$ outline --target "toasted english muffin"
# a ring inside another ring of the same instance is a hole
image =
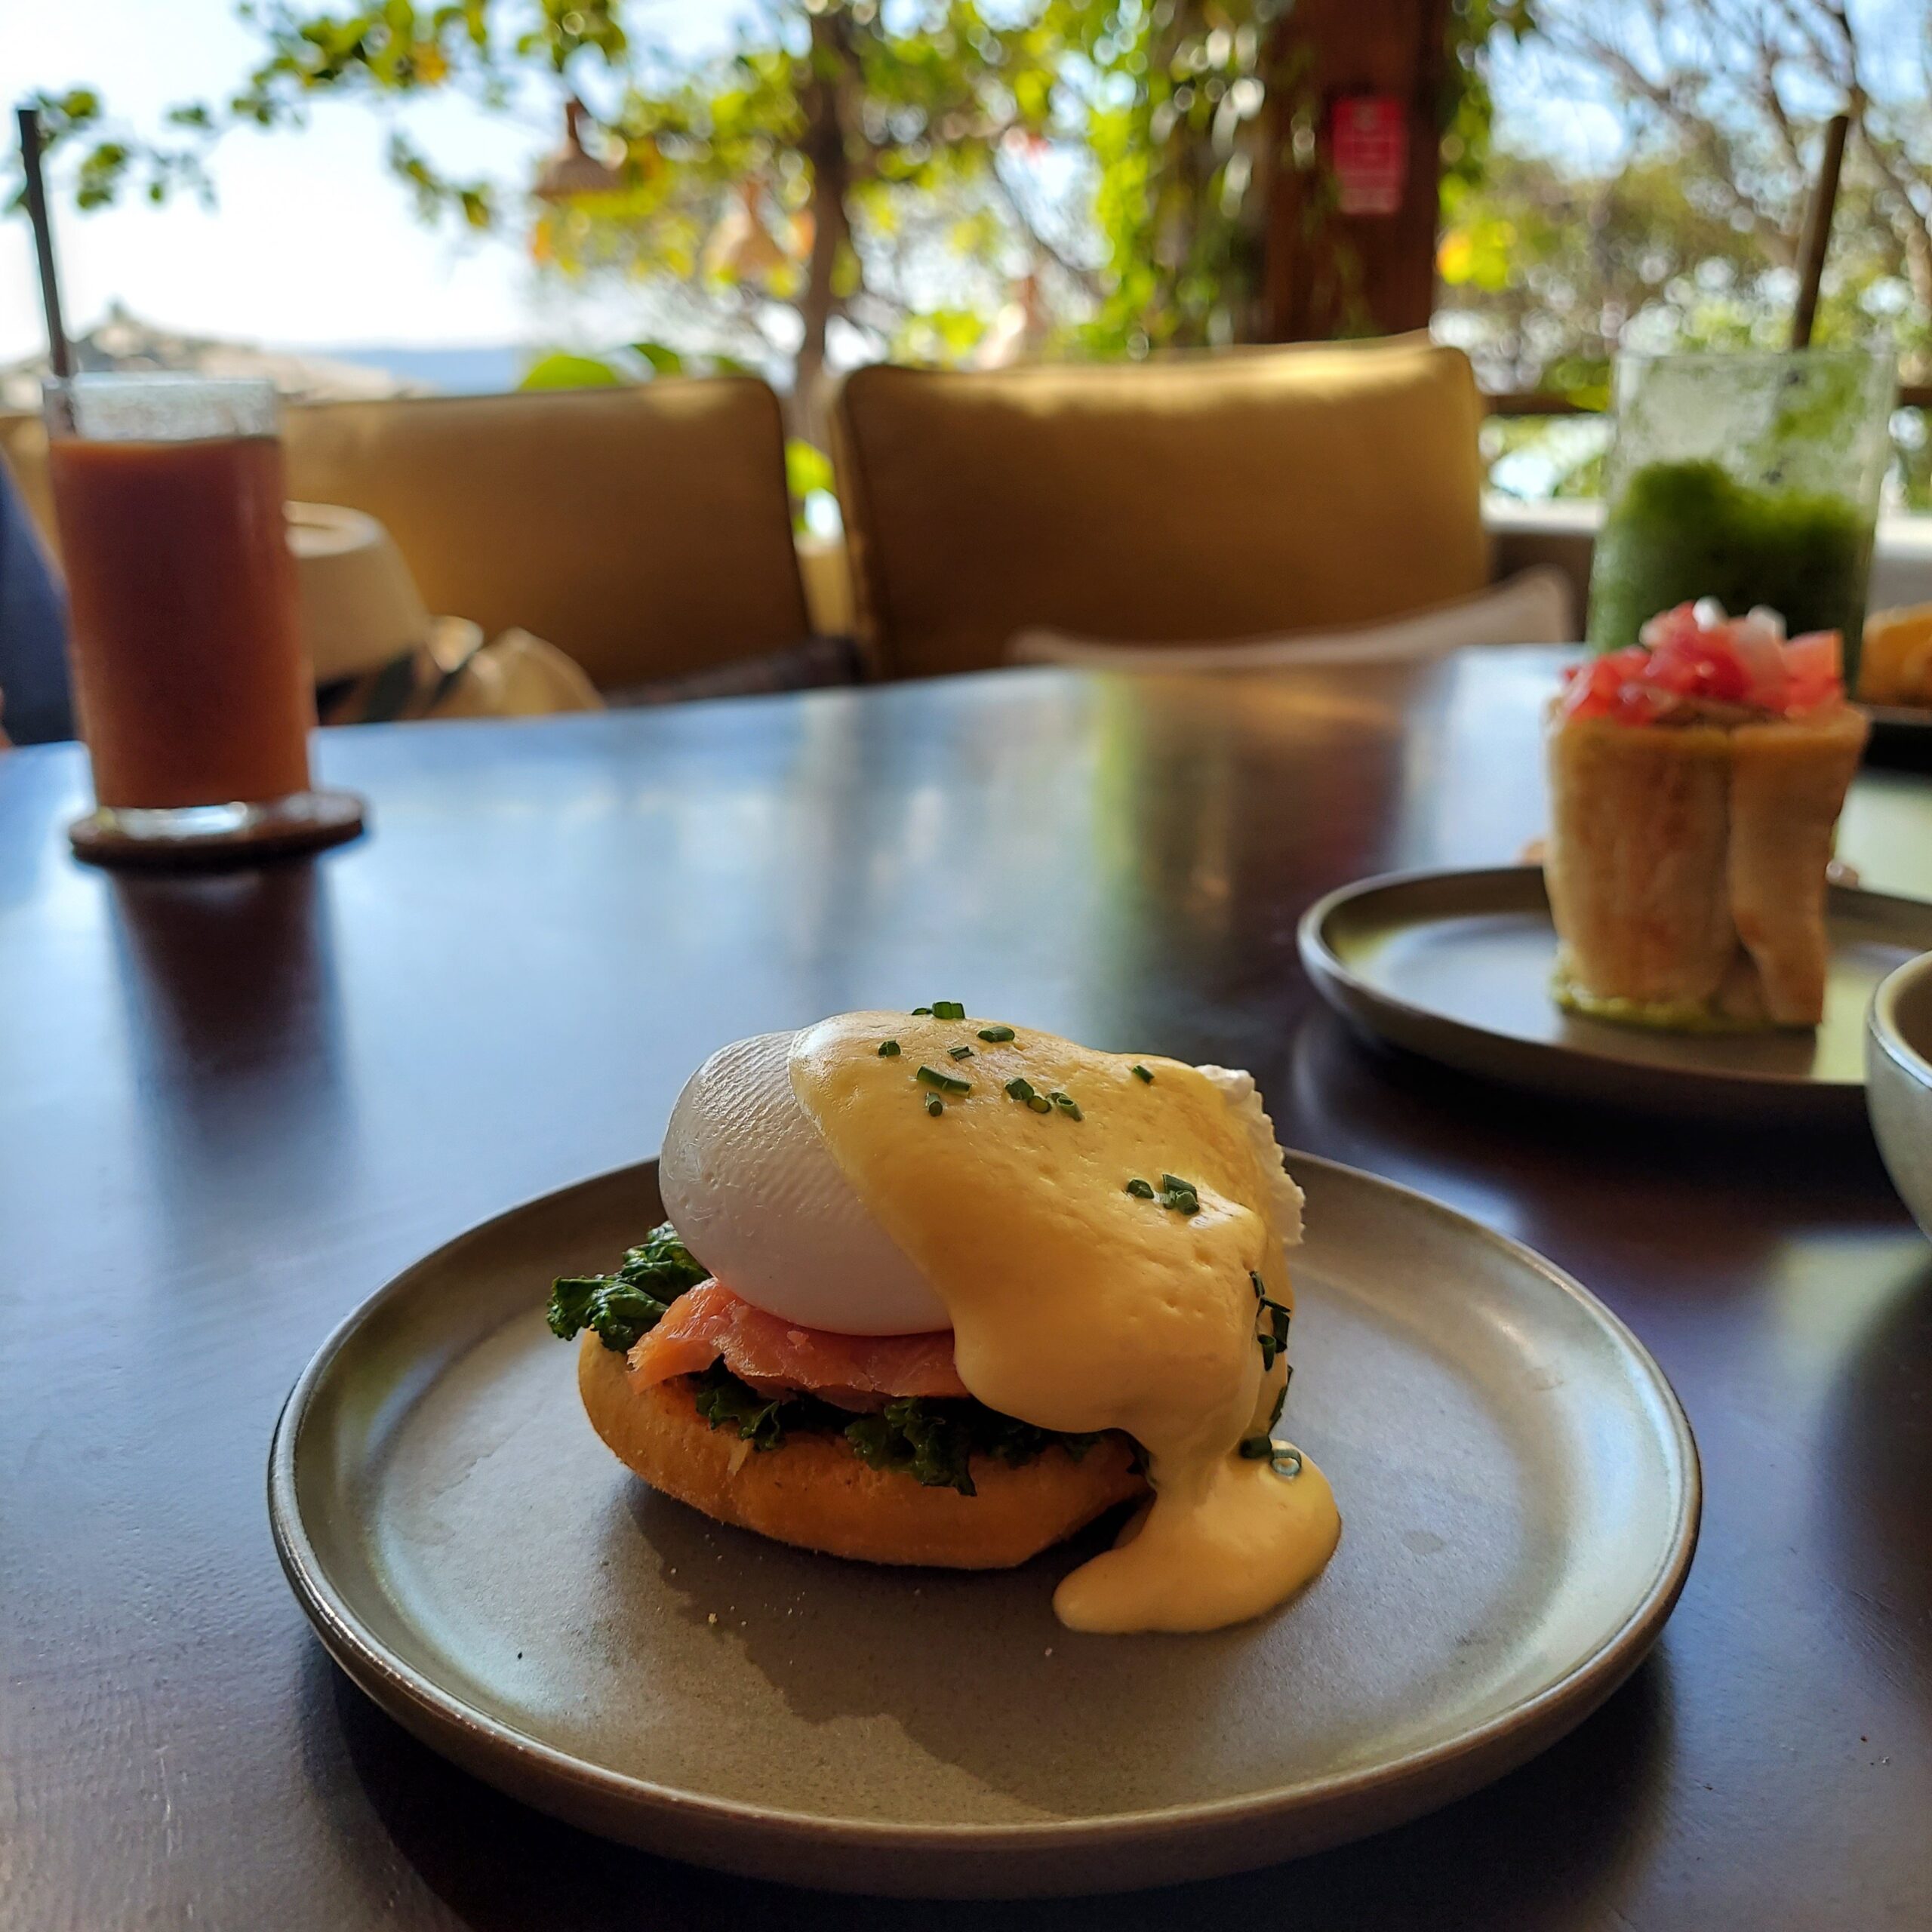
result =
[[[1127,1438],[1110,1433],[1076,1460],[1056,1442],[1027,1463],[1013,1468],[995,1457],[975,1456],[971,1468],[976,1495],[922,1484],[908,1475],[870,1468],[838,1433],[798,1430],[774,1450],[757,1451],[731,1429],[715,1429],[697,1413],[691,1379],[681,1377],[639,1389],[627,1374],[625,1357],[586,1331],[580,1348],[579,1386],[586,1413],[598,1435],[626,1466],[652,1487],[717,1519],[802,1548],[881,1564],[969,1568],[1011,1567],[1059,1542],[1112,1506],[1147,1492]]]

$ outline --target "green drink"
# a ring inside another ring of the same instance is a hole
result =
[[[1894,383],[1890,361],[1860,352],[1804,352],[1788,355],[1693,355],[1620,358],[1617,372],[1617,437],[1611,460],[1605,522],[1597,544],[1591,580],[1589,642],[1600,651],[1632,645],[1647,619],[1678,604],[1713,597],[1734,615],[1761,604],[1781,611],[1792,633],[1836,629],[1843,637],[1849,685],[1855,669]]]

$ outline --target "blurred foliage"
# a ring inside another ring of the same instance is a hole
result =
[[[817,493],[831,493],[834,488],[833,468],[827,456],[815,446],[795,438],[787,441],[786,453],[788,483],[792,495],[801,502]]]
[[[1277,141],[1281,164],[1316,176],[1326,168],[1315,134],[1322,109],[1320,78],[1283,48],[1276,27],[1292,11],[1288,0],[1128,0],[1094,55],[1105,80],[1087,128],[1095,167],[1094,221],[1106,248],[1103,298],[1076,337],[1088,352],[1119,355],[1252,340],[1260,334],[1265,202]],[[1438,117],[1445,181],[1479,182],[1491,142],[1492,111],[1484,51],[1497,33],[1519,37],[1530,26],[1530,0],[1451,0]],[[1318,184],[1304,202],[1320,221],[1327,200]],[[1345,241],[1331,239],[1346,278],[1349,251]]]
[[[565,352],[552,352],[539,357],[524,373],[518,386],[525,390],[565,389],[621,386],[627,380],[626,376],[607,359]]]
[[[216,131],[213,112],[202,103],[175,107],[164,117],[165,126],[182,139],[157,141],[143,137],[112,118],[100,93],[84,86],[57,94],[36,91],[22,103],[38,110],[44,151],[50,155],[66,146],[78,149],[70,188],[75,205],[85,212],[111,205],[126,192],[137,192],[157,206],[180,192],[191,192],[205,205],[212,205],[212,191],[202,157]],[[6,204],[11,211],[23,207],[23,184],[12,182]]]
[[[180,143],[145,141],[110,121],[95,94],[42,98],[51,149],[70,149],[75,198],[91,208],[138,189],[160,200],[185,184],[205,189],[206,149],[230,127],[300,128],[319,97],[365,98],[389,113],[441,91],[526,115],[571,101],[582,138],[568,193],[448,174],[399,126],[392,127],[388,160],[420,211],[481,230],[515,225],[540,267],[563,278],[632,284],[667,355],[704,348],[746,367],[794,365],[808,423],[833,328],[851,331],[850,355],[921,352],[960,359],[1020,297],[1007,333],[1031,347],[1098,294],[1100,260],[1083,224],[1091,195],[1084,131],[1122,9],[1106,0],[758,0],[743,14],[737,45],[714,58],[679,58],[641,37],[648,9],[613,0],[467,0],[423,6],[397,0],[328,13],[288,0],[245,0],[238,11],[257,33],[263,57],[226,99],[177,110]]]
[[[178,106],[152,135],[118,123],[89,88],[40,97],[65,186],[81,206],[208,191],[208,152],[230,128],[299,128],[320,98],[363,99],[389,119],[389,164],[424,217],[518,235],[547,275],[626,294],[643,339],[607,360],[616,379],[746,368],[792,382],[794,427],[821,441],[826,366],[885,355],[952,364],[1044,353],[1124,355],[1247,339],[1257,331],[1266,181],[1274,164],[1318,172],[1317,76],[1280,52],[1290,0],[746,0],[730,46],[697,59],[657,45],[641,0],[368,0],[328,11],[305,0],[238,0],[260,57],[225,97]],[[1438,333],[1469,350],[1487,387],[1539,389],[1601,405],[1616,349],[1780,343],[1795,291],[1795,248],[1824,116],[1842,101],[1855,118],[1816,339],[1894,344],[1908,380],[1932,380],[1932,93],[1921,0],[1873,0],[1854,13],[1833,0],[1451,0],[1439,117],[1443,171]],[[526,121],[577,113],[568,190],[451,174],[402,124],[414,102],[448,91]],[[1485,432],[1503,472],[1565,491],[1591,488],[1597,466],[1584,431],[1513,420]],[[1519,95],[1573,111],[1544,149],[1496,149],[1494,85],[1505,52]],[[1577,165],[1578,117],[1595,107],[1622,140],[1596,171]],[[1901,475],[1922,501],[1932,457],[1918,417],[1902,419]],[[597,380],[553,356],[532,380]],[[1319,182],[1303,204],[1324,220]]]
[[[1094,221],[1106,248],[1104,294],[1081,333],[1083,346],[1094,352],[1142,355],[1153,349],[1244,340],[1257,334],[1267,154],[1263,145],[1273,27],[1289,0],[1128,0],[1091,54],[1103,79],[1087,128],[1096,171]]]
[[[1444,223],[1438,246],[1439,312],[1463,323],[1449,331],[1477,358],[1487,388],[1549,390],[1587,408],[1606,405],[1610,358],[1636,318],[1666,322],[1673,346],[1767,345],[1788,335],[1791,277],[1766,263],[1757,242],[1703,203],[1695,181],[1671,158],[1638,158],[1615,175],[1580,178],[1545,158],[1494,154],[1482,180],[1444,183]]]
[[[788,490],[792,503],[795,531],[803,535],[812,527],[812,512],[816,508],[828,528],[837,526],[835,475],[832,462],[824,451],[800,438],[788,438],[785,450]]]
[[[1880,3],[1851,11],[1829,0],[1740,8],[1723,0],[1537,0],[1519,85],[1576,114],[1596,107],[1621,134],[1617,151],[1595,171],[1573,164],[1574,143],[1548,152],[1492,152],[1481,169],[1444,179],[1437,331],[1470,351],[1487,389],[1549,390],[1587,407],[1606,401],[1610,358],[1617,350],[1786,346],[1798,284],[1798,246],[1829,115],[1843,106],[1853,119],[1814,338],[1821,346],[1866,343],[1896,352],[1905,382],[1932,380],[1932,106],[1928,106],[1928,42],[1923,8]],[[1495,473],[1543,493],[1594,494],[1601,466],[1586,426],[1518,420],[1488,426]],[[1907,503],[1927,507],[1928,460],[1922,414],[1900,412],[1894,481]]]
[[[628,285],[667,353],[701,346],[777,374],[792,366],[808,428],[833,331],[843,360],[888,355],[952,362],[1041,352],[1115,354],[1241,339],[1255,332],[1271,91],[1294,80],[1272,72],[1272,30],[1289,0],[752,0],[730,49],[709,59],[675,57],[646,38],[647,8],[617,0],[386,0],[334,13],[288,0],[242,0],[262,57],[226,99],[177,109],[172,146],[114,125],[91,94],[47,103],[51,144],[79,154],[72,179],[88,207],[138,189],[160,199],[186,184],[205,190],[202,157],[227,128],[300,128],[319,97],[363,98],[389,114],[440,91],[525,115],[577,102],[583,139],[574,192],[540,199],[528,183],[454,177],[393,124],[388,160],[420,211],[480,231],[514,225],[543,270],[579,282]],[[1523,0],[1453,0],[1454,49],[1442,111],[1457,167],[1475,171],[1488,127],[1478,49],[1494,27],[1515,25]]]

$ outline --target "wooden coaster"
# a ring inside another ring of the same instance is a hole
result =
[[[317,850],[352,840],[365,829],[364,802],[348,791],[321,790],[299,794],[261,806],[208,808],[212,821],[205,829],[134,832],[122,821],[151,815],[99,810],[69,824],[68,835],[75,856],[87,863],[109,866],[174,869],[233,866]],[[231,811],[238,814],[223,823],[223,815]]]

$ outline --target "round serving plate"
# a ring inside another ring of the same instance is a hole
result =
[[[1298,1263],[1293,1432],[1331,1475],[1346,1523],[1336,1558],[1300,1598],[1254,1623],[1199,1636],[1083,1637],[1055,1623],[1053,1584],[1109,1527],[1010,1572],[876,1568],[795,1550],[715,1523],[636,1482],[592,1435],[575,1394],[575,1349],[551,1337],[540,1314],[550,1276],[607,1267],[660,1217],[654,1162],[592,1180],[514,1209],[431,1254],[381,1290],[329,1339],[294,1387],[275,1432],[269,1473],[269,1511],[285,1574],[325,1644],[357,1685],[432,1746],[503,1790],[584,1826],[662,1854],[752,1875],[877,1894],[1000,1897],[1124,1888],[1247,1869],[1358,1836],[1445,1803],[1517,1765],[1580,1721],[1628,1675],[1656,1639],[1689,1567],[1700,1515],[1699,1470],[1689,1426],[1660,1371],[1620,1321],[1536,1255],[1424,1197],[1344,1167],[1291,1155],[1307,1197],[1308,1240]]]
[[[1540,867],[1530,866],[1398,874],[1364,880],[1327,895],[1304,914],[1299,934],[1301,958],[1322,997],[1367,1034],[1459,1069],[1569,1099],[1727,1118],[1801,1118],[1850,1125],[1865,1117],[1863,1018],[1875,987],[1898,964],[1932,947],[1932,903],[1845,887],[1830,887],[1827,913],[1830,949],[1824,1020],[1815,1031],[1689,1034],[1619,1026],[1567,1013],[1551,995],[1557,943]]]

